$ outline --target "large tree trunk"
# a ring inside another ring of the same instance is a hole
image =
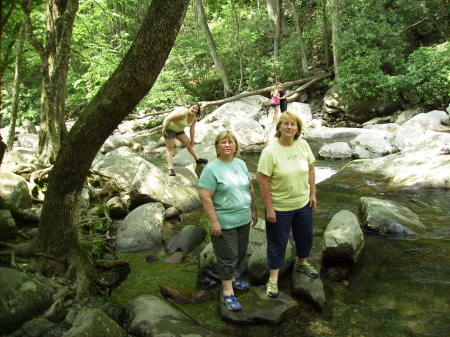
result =
[[[337,0],[332,0],[332,37],[333,53],[333,57],[335,77],[336,79],[339,78],[339,23],[339,1]]]
[[[238,92],[240,92],[243,84],[244,79],[243,64],[243,49],[241,41],[240,30],[240,20],[237,13],[235,2],[235,0],[231,0],[232,11],[234,24],[236,25],[237,33],[237,40],[236,42],[238,46],[239,65],[240,71],[240,79],[239,83]]]
[[[330,50],[329,43],[329,26],[327,18],[327,0],[323,0],[322,8],[323,20],[323,34],[324,46],[324,50],[325,68],[329,70],[330,64],[330,57],[329,48]]]
[[[10,120],[8,137],[6,143],[10,151],[12,150],[15,136],[15,130],[17,119],[20,97],[19,99],[21,78],[22,64],[23,64],[22,60],[24,47],[25,35],[25,20],[22,20],[17,47],[16,62],[15,66],[14,79],[14,84],[11,115]]]
[[[227,74],[221,60],[220,56],[217,51],[216,45],[209,29],[205,14],[202,0],[195,0],[196,9],[203,31],[205,35],[208,46],[216,68],[223,83],[224,89],[224,97],[228,97],[230,90],[230,86]]]
[[[135,41],[116,70],[93,99],[85,108],[65,139],[49,177],[49,183],[42,211],[39,232],[33,247],[41,254],[34,259],[34,266],[49,275],[61,273],[70,265],[78,284],[78,299],[88,295],[92,289],[91,270],[92,264],[80,243],[76,222],[76,208],[78,199],[92,162],[104,142],[119,124],[149,91],[156,80],[172,48],[186,12],[190,0],[153,0]]]
[[[274,39],[274,62],[275,60],[274,67],[274,74],[275,82],[279,82],[278,66],[279,48],[281,35],[282,23],[281,25],[282,11],[282,0],[277,0],[276,5],[276,23]]]
[[[30,0],[22,2],[26,19],[30,42],[40,55],[41,61],[41,70],[43,77],[42,83],[41,106],[41,125],[39,135],[39,147],[40,159],[45,163],[53,163],[55,160],[63,140],[67,133],[65,122],[65,113],[66,83],[68,71],[70,52],[70,46],[74,21],[78,8],[78,0],[48,0],[47,6],[46,41],[45,47],[40,44],[33,32],[30,16]]]
[[[291,0],[291,8],[295,24],[300,46],[300,51],[302,63],[302,67],[303,73],[306,77],[308,75],[309,71],[308,63],[305,49],[304,44],[300,22],[298,15],[297,9],[295,4],[295,0]]]

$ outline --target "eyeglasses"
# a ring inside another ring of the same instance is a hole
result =
[[[281,124],[286,127],[290,126],[291,127],[296,127],[297,125],[297,123],[293,123],[283,122]]]
[[[237,142],[231,141],[223,141],[218,143],[221,145],[232,145],[236,143]]]

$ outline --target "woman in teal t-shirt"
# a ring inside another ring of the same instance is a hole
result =
[[[217,158],[210,162],[203,170],[199,180],[199,196],[202,201],[204,210],[208,219],[210,226],[211,239],[218,264],[218,276],[221,280],[223,289],[222,300],[230,311],[241,311],[241,306],[235,298],[233,289],[247,290],[250,286],[245,282],[236,279],[235,273],[245,257],[248,243],[250,224],[253,220],[253,226],[256,225],[258,219],[254,192],[251,182],[251,178],[245,162],[235,157],[238,150],[238,144],[235,136],[231,132],[226,130],[219,133],[216,138],[215,143]]]

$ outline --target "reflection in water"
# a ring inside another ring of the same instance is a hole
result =
[[[321,274],[327,300],[325,311],[320,315],[309,312],[301,323],[297,319],[292,318],[265,333],[254,327],[248,329],[250,336],[346,336],[448,336],[450,320],[449,295],[450,271],[449,246],[450,222],[450,192],[440,190],[388,189],[384,177],[341,172],[335,174],[347,161],[337,161],[317,160],[316,165],[318,208],[315,213],[315,232],[313,257],[320,256],[323,234],[331,218],[338,212],[345,209],[358,215],[359,198],[364,197],[372,197],[397,202],[407,207],[419,216],[420,221],[428,228],[425,235],[410,235],[388,236],[365,232],[365,247],[360,261],[353,267],[347,280],[336,282],[327,280],[323,269]],[[312,143],[311,146],[315,155],[320,145]],[[253,157],[248,160],[258,160]]]

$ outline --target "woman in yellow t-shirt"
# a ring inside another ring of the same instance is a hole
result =
[[[257,170],[259,183],[262,197],[266,211],[267,265],[270,271],[270,275],[267,285],[267,295],[274,298],[278,296],[278,281],[279,269],[284,266],[285,254],[291,227],[295,244],[297,258],[295,270],[314,278],[318,278],[318,272],[306,262],[312,248],[313,234],[313,221],[312,212],[316,207],[316,192],[314,163],[315,159],[307,142],[299,137],[302,130],[302,121],[297,115],[288,111],[284,111],[276,125],[276,136],[278,140],[270,144],[262,151]]]
[[[195,127],[197,120],[200,116],[201,110],[199,103],[193,103],[187,108],[180,107],[174,110],[164,119],[162,126],[162,132],[166,145],[166,159],[168,166],[168,173],[171,177],[177,175],[173,169],[172,159],[174,151],[175,139],[178,139],[187,149],[194,158],[197,164],[207,164],[208,160],[200,158],[199,157],[194,148]],[[190,138],[186,135],[184,130],[186,127],[190,127]]]

